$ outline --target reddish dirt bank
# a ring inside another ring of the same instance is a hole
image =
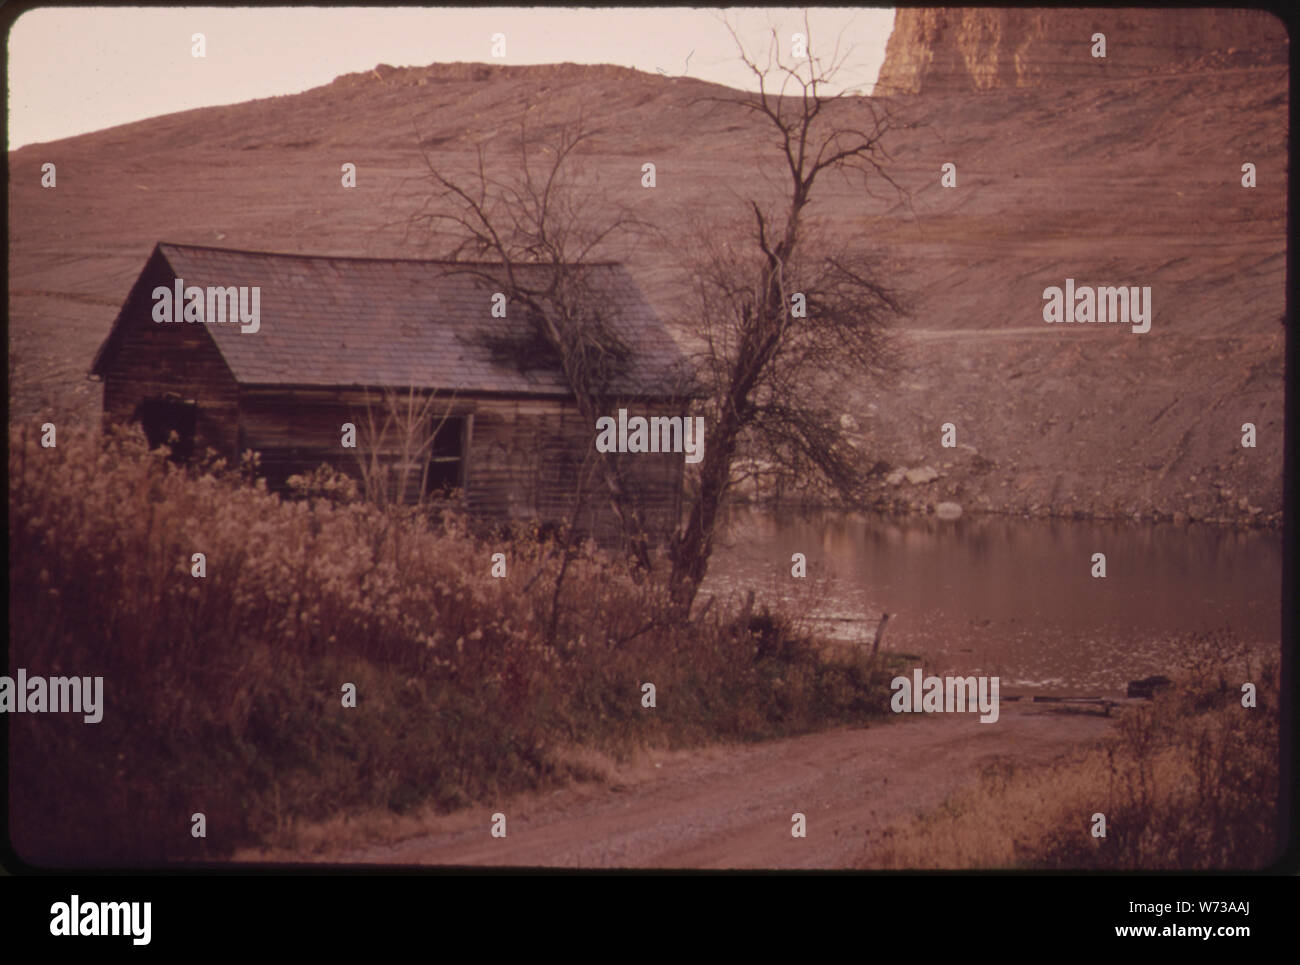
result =
[[[976,779],[982,766],[1005,754],[1020,764],[1044,762],[1104,734],[1114,720],[1094,714],[1053,712],[1034,705],[1004,704],[997,724],[979,724],[977,716],[962,714],[909,717],[865,729],[851,728],[760,744],[653,753],[636,765],[620,768],[607,785],[587,783],[546,794],[532,794],[435,819],[425,834],[388,845],[315,858],[333,863],[619,868],[852,868],[881,844],[886,827],[941,803],[952,792]],[[507,815],[507,838],[490,837],[491,815],[498,810]],[[807,838],[791,837],[791,814],[797,811],[807,815]]]

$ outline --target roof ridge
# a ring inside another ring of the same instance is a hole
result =
[[[157,247],[218,252],[289,259],[379,262],[390,263],[397,262],[432,265],[457,265],[469,267],[504,267],[506,262],[492,261],[466,261],[450,259],[421,259],[415,258],[314,254],[295,252],[277,252],[247,249],[240,249],[164,241],[157,241]],[[580,263],[564,263],[563,267],[623,267],[625,263],[616,261],[595,261]],[[547,267],[552,263],[544,262],[518,262],[515,267]]]

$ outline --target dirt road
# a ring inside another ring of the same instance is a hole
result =
[[[529,795],[436,819],[425,834],[392,845],[319,858],[334,863],[619,868],[849,868],[868,863],[887,826],[941,803],[946,796],[976,778],[982,765],[1005,754],[1018,763],[1044,762],[1104,734],[1113,721],[1103,716],[1047,710],[1043,705],[1003,703],[999,722],[982,725],[974,714],[907,715],[866,729],[849,728],[761,744],[652,753],[638,764],[618,769],[608,785],[586,783],[546,794]],[[494,839],[489,832],[493,812],[506,814],[507,837]],[[806,815],[807,838],[791,837],[791,816],[796,811]]]

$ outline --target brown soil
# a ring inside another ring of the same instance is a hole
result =
[[[426,833],[387,845],[318,855],[313,860],[340,864],[494,865],[536,867],[755,869],[762,868],[832,869],[871,866],[871,851],[882,843],[890,826],[935,807],[997,757],[1012,755],[1019,766],[1045,762],[1104,735],[1113,721],[1099,714],[1044,710],[1041,705],[1003,704],[998,722],[984,725],[970,714],[912,715],[865,729],[842,729],[762,744],[650,753],[635,764],[614,769],[606,784],[586,783],[545,794],[532,794],[430,820]],[[508,836],[494,839],[489,832],[493,812],[506,814]],[[791,834],[793,812],[805,814],[808,837],[796,840]]]

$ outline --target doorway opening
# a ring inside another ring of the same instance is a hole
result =
[[[151,449],[168,442],[171,446],[170,459],[175,463],[187,462],[193,455],[197,418],[197,404],[192,400],[184,400],[170,394],[166,396],[146,398],[137,407],[135,418],[141,425]],[[175,439],[170,438],[175,432]]]

